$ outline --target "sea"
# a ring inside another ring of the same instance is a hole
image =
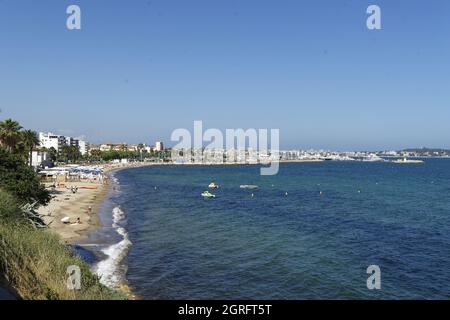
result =
[[[103,283],[111,287],[118,287],[125,284],[141,299],[384,299],[448,299],[450,295],[450,159],[426,159],[424,164],[396,164],[387,162],[331,161],[316,163],[280,163],[279,174],[272,176],[261,176],[259,165],[225,166],[155,166],[122,170],[113,174],[114,185],[102,208],[100,217],[104,227],[92,232],[84,248],[96,256],[92,263],[92,270],[100,275]],[[379,290],[367,285],[373,281],[370,266],[379,267]],[[212,191],[217,198],[205,199],[201,195],[213,181],[221,187]],[[242,189],[240,185],[257,185],[258,189]]]

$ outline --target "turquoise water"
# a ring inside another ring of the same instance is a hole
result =
[[[148,299],[385,299],[428,298],[447,299],[450,292],[450,160],[430,159],[423,165],[399,165],[387,163],[333,162],[302,164],[282,164],[278,176],[259,176],[259,166],[191,166],[187,167],[165,166],[126,170],[115,173],[121,188],[112,200],[119,205],[125,217],[117,223],[125,229],[132,244],[127,250],[128,255],[120,264],[128,267],[126,277],[131,287],[138,295]],[[382,290],[370,291],[366,286],[368,265],[380,265]],[[220,184],[216,199],[205,200],[200,195],[212,180]],[[238,188],[242,184],[257,184],[258,190],[245,190]]]

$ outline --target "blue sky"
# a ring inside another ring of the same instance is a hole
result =
[[[169,142],[171,132],[177,128],[192,129],[194,120],[202,120],[205,128],[279,128],[282,148],[319,148],[345,150],[390,149],[425,146],[450,148],[450,0],[349,1],[339,0],[278,1],[250,0],[132,0],[54,0],[50,1],[0,0],[0,119],[12,117],[33,130],[54,131],[76,136],[85,135],[91,142],[118,141],[153,143],[157,138]],[[66,7],[71,4],[80,5],[82,12],[82,31],[69,31],[66,27]],[[366,10],[369,4],[378,4],[382,11],[382,30],[372,32],[366,28]]]

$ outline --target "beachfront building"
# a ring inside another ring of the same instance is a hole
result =
[[[77,147],[82,155],[87,154],[87,149],[88,143],[83,140],[61,135],[54,134],[50,132],[46,133],[40,132],[38,135],[40,143],[40,147],[48,150],[54,148],[58,152],[60,152],[64,146],[73,146]]]
[[[86,156],[84,155],[88,154],[88,143],[86,141],[82,140],[78,140],[78,147],[80,152],[82,156]]]
[[[111,151],[112,149],[112,144],[102,144],[99,146],[99,150],[103,152],[106,151]]]
[[[76,139],[70,137],[66,137],[66,145],[70,146],[75,147],[79,150],[79,141],[80,140]]]
[[[133,145],[128,145],[128,151],[133,152],[138,152],[140,150],[139,145],[135,145],[131,144]]]
[[[34,168],[47,168],[52,166],[53,164],[47,152],[41,149],[37,149],[32,151],[32,161],[31,163]]]
[[[52,133],[46,133],[40,132],[39,135],[40,147],[48,149],[54,148],[57,152],[59,150],[60,140],[60,136]]]
[[[153,149],[149,146],[141,143],[142,144],[132,145],[128,145],[128,151],[143,153],[151,153]]]
[[[152,151],[153,150],[152,147],[145,145],[143,149],[144,151],[145,152],[150,154]]]
[[[93,153],[91,152],[94,151],[100,151],[100,145],[96,144],[89,144],[88,153],[89,154]]]
[[[164,147],[163,142],[159,141],[158,140],[155,144],[155,150],[156,152],[160,152],[164,150]]]
[[[100,151],[128,151],[128,145],[125,143],[107,143],[105,144],[101,144],[100,147]]]

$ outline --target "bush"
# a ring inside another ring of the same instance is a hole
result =
[[[0,188],[15,196],[18,200],[22,204],[35,202],[40,205],[46,205],[50,200],[50,194],[40,183],[39,178],[32,168],[26,164],[21,156],[12,153],[3,149],[0,149]]]
[[[126,299],[124,295],[116,292],[102,285],[97,276],[91,273],[87,264],[77,255],[61,243],[59,237],[47,231],[39,230],[33,228],[19,219],[20,211],[13,198],[0,190],[0,273],[8,283],[23,299],[44,300],[65,300],[74,299],[79,300]],[[69,290],[66,284],[67,276],[66,272],[68,267],[75,265],[81,268],[81,290]]]
[[[102,285],[97,276],[91,273],[86,263],[79,257],[74,254],[66,247],[60,243],[58,237],[48,232],[33,229],[25,226],[11,225],[0,222],[0,270],[10,286],[24,299],[41,300],[96,300],[125,299],[126,297]],[[68,276],[66,272],[68,267],[73,265],[81,267],[81,290],[69,290],[66,285]]]
[[[15,221],[20,219],[22,215],[21,212],[17,206],[16,200],[11,196],[5,192],[3,192],[0,188],[0,221],[8,221],[10,222]]]

